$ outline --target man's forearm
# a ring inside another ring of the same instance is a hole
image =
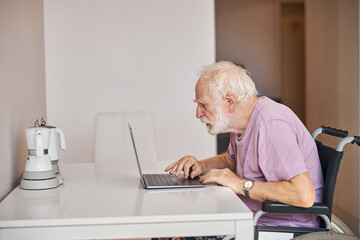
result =
[[[228,158],[227,153],[225,153],[209,158],[199,161],[199,164],[201,168],[203,174],[210,170],[211,169],[217,169],[230,168],[233,172],[235,169],[235,164],[232,164],[230,159]]]
[[[296,206],[305,207],[311,207],[315,200],[315,191],[313,187],[310,179],[307,173],[303,173],[293,178],[289,181],[271,182],[266,182],[254,181],[254,187],[250,190],[249,194],[252,199],[256,200],[261,202],[265,200],[270,200],[277,201],[285,203]],[[241,190],[241,194],[244,195],[243,190]]]

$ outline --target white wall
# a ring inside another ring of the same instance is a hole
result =
[[[44,0],[47,109],[48,123],[61,128],[65,132],[68,150],[60,155],[60,161],[93,161],[94,125],[95,117],[98,112],[153,111],[160,160],[176,160],[186,154],[193,154],[201,158],[215,154],[215,138],[207,134],[205,127],[195,118],[194,87],[197,78],[196,73],[201,65],[213,63],[215,59],[214,6],[213,1],[203,0],[156,0],[152,1],[142,0],[54,0]]]
[[[42,0],[1,0],[0,3],[0,107],[0,144],[1,148],[0,155],[0,201],[14,188],[18,185],[19,181],[24,169],[27,155],[27,148],[25,138],[24,129],[30,127],[34,123],[36,118],[46,116],[45,87],[44,53],[43,28],[43,4]]]

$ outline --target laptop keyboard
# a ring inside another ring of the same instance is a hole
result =
[[[162,174],[146,174],[145,176],[144,174],[145,181],[150,184],[148,185],[155,186],[170,186],[174,185],[174,182],[177,182],[170,176],[172,175]]]

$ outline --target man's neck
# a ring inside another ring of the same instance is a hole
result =
[[[255,97],[250,100],[243,103],[239,103],[235,112],[234,115],[233,119],[231,121],[231,125],[230,132],[233,132],[239,134],[243,134],[249,122],[254,109],[259,99],[256,95]]]

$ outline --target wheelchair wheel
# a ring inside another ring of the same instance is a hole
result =
[[[316,232],[303,235],[293,238],[295,240],[328,240],[326,239],[333,240],[359,240],[359,238],[355,236],[354,235],[348,226],[340,219],[336,216],[337,215],[332,214],[331,228],[330,232]]]
[[[344,233],[350,235],[354,235],[348,226],[340,219],[336,216],[337,215],[332,214],[331,231],[339,233]]]
[[[303,235],[293,238],[293,240],[359,240],[359,238],[355,236],[341,233],[334,232],[330,231],[331,232],[315,232]]]

